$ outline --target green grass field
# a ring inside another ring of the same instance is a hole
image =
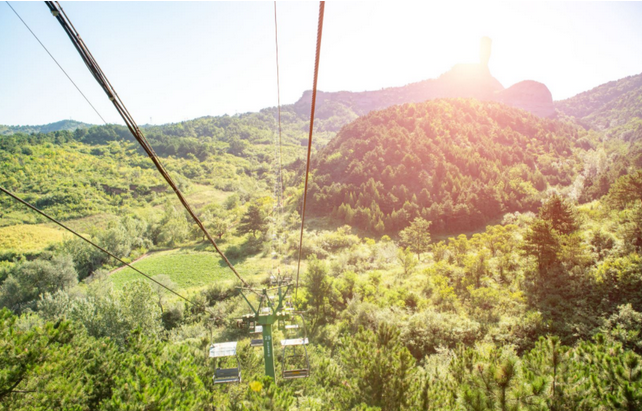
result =
[[[67,226],[73,229],[82,233],[91,233],[95,229],[106,229],[109,225],[110,222],[119,220],[119,216],[112,214],[102,213],[98,214],[80,218],[68,220],[64,222]],[[54,225],[52,224],[48,224],[49,226]]]
[[[193,207],[198,208],[211,204],[223,204],[226,199],[234,193],[230,192],[225,192],[206,185],[198,184],[193,184],[191,190],[186,196],[188,201]]]
[[[204,286],[216,283],[227,285],[231,285],[237,282],[235,275],[227,266],[221,264],[217,254],[213,251],[195,251],[188,249],[177,249],[154,253],[132,265],[150,276],[165,274],[176,284],[176,288],[182,290],[195,290]],[[271,267],[271,260],[258,257],[252,257],[234,266],[240,274],[247,281],[258,281],[267,275]],[[122,288],[126,283],[143,277],[128,267],[111,274],[109,278],[117,289]]]
[[[0,227],[0,250],[14,250],[19,252],[38,251],[44,249],[50,244],[63,241],[66,235],[64,231],[60,229],[53,228],[43,224],[34,224],[32,225],[22,224],[5,227]]]

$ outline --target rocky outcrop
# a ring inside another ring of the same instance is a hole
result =
[[[553,102],[552,95],[546,85],[532,80],[527,80],[516,84],[496,94],[495,100],[508,105],[526,110],[540,117],[555,117],[555,108]]]

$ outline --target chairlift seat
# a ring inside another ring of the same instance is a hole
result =
[[[241,383],[241,373],[239,368],[229,368],[225,369],[217,368],[213,380],[214,384],[229,383]]]
[[[251,333],[256,334],[262,333],[263,329],[262,325],[256,325],[254,329]]]
[[[229,383],[241,383],[241,371],[240,366],[233,368],[217,368],[213,377],[214,384]],[[227,342],[212,344],[208,355],[213,358],[232,357],[236,357],[237,364],[238,366],[237,347],[237,341],[230,342]]]
[[[250,346],[253,347],[262,347],[263,345],[263,339],[251,339]]]
[[[310,376],[310,370],[308,369],[296,369],[292,370],[285,370],[283,373],[283,378],[285,379],[289,379],[306,378]]]
[[[298,329],[299,327],[299,325],[297,324],[289,324],[285,326],[286,331],[287,330],[291,330]]]

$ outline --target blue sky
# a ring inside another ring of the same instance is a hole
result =
[[[642,3],[456,2],[327,2],[319,82],[321,91],[361,91],[401,85],[437,77],[455,64],[477,61],[480,37],[489,36],[493,41],[490,72],[506,87],[527,78],[545,83],[558,101],[601,84],[642,72]],[[241,113],[276,105],[273,2],[64,2],[60,3],[139,124],[176,122],[203,116]],[[95,124],[101,121],[5,3],[0,8],[0,125],[43,124],[69,118]],[[312,83],[318,2],[278,2],[282,104],[294,103]],[[122,123],[119,117],[85,67],[70,42],[43,2],[10,2],[109,122]]]

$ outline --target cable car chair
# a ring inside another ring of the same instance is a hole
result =
[[[285,326],[286,332],[298,332],[300,334],[299,338],[295,338],[285,339],[280,342],[283,348],[282,367],[282,377],[285,379],[290,379],[305,378],[310,376],[310,368],[309,359],[307,351],[308,339],[304,320],[302,314],[293,315],[301,318],[301,324],[292,323]]]
[[[232,342],[226,342],[214,344],[210,347],[209,357],[213,358],[217,358],[235,357],[237,367],[233,368],[223,368],[217,367],[214,374],[213,379],[214,384],[235,383],[241,383],[241,368],[237,352],[237,341]]]
[[[263,347],[263,339],[261,338],[251,338],[250,345],[252,347]],[[255,324],[254,328],[250,333],[255,335],[257,334],[262,335],[263,328],[262,325]]]
[[[254,320],[249,321],[250,327],[250,334],[254,334],[255,337],[257,334],[261,336],[261,338],[252,338],[251,337],[250,344],[251,347],[263,347],[263,337],[262,339],[263,326],[259,324]],[[261,297],[266,302],[266,306],[261,307],[259,310],[262,314],[270,314],[273,310],[272,306],[274,298],[273,296],[268,296],[267,298]],[[251,314],[247,314],[251,318]]]

